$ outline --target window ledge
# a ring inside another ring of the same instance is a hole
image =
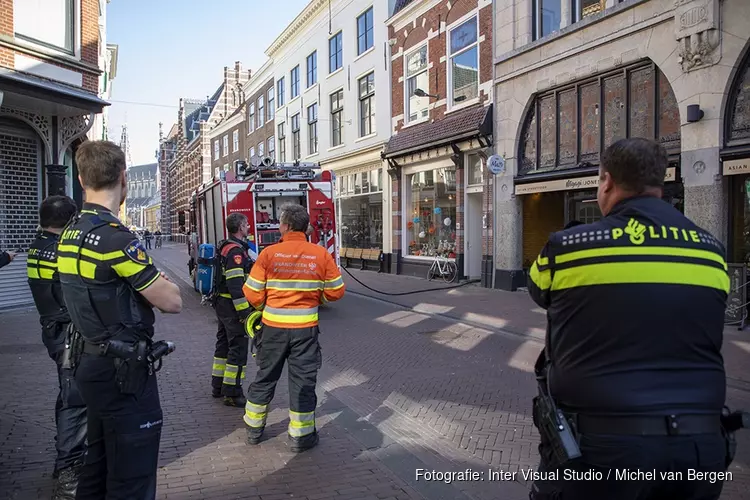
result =
[[[449,114],[460,111],[466,108],[480,103],[480,99],[481,98],[477,97],[464,102],[457,105],[452,106],[443,113],[447,115]]]
[[[429,121],[429,115],[428,113],[428,117],[422,119],[409,122],[404,124],[401,129],[405,129],[424,123]]]
[[[345,147],[345,144],[343,143],[338,145],[327,149],[328,152],[335,151],[341,149]]]
[[[359,138],[354,141],[356,143],[362,142],[373,138],[377,136],[377,132],[375,132],[370,134]]]
[[[647,0],[624,0],[623,2],[586,17],[546,36],[533,41],[523,46],[499,55],[495,59],[494,64],[496,65],[551,42],[575,32],[581,30],[606,18],[646,2]]]
[[[314,90],[319,86],[319,82],[317,81],[311,85],[310,86],[305,88],[304,93],[306,93],[310,92]]]
[[[292,106],[290,105],[301,98],[301,94],[298,94],[298,95],[290,100],[287,104],[287,106]]]
[[[360,59],[364,57],[373,52],[374,52],[375,48],[375,47],[374,43],[373,46],[368,49],[364,52],[356,57],[354,59],[352,62],[356,62]]]
[[[0,47],[6,47],[30,55],[37,57],[42,60],[55,62],[84,71],[90,74],[99,75],[103,73],[101,69],[91,64],[84,62],[72,55],[40,47],[32,43],[24,41],[8,35],[0,35]]]
[[[319,152],[317,152],[310,155],[308,155],[304,158],[307,159],[314,158],[319,156]]]
[[[327,79],[333,77],[333,76],[343,72],[343,65],[336,70],[330,73],[326,76]]]

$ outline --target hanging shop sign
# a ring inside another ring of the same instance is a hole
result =
[[[515,186],[515,195],[521,195],[548,192],[589,189],[594,189],[598,187],[599,178],[596,174],[595,176],[561,179],[552,180],[526,184],[519,184]],[[676,179],[676,167],[671,167],[667,169],[665,177],[665,182],[674,182]]]
[[[750,158],[746,158],[746,159],[723,161],[723,175],[732,175],[745,174],[750,173]]]

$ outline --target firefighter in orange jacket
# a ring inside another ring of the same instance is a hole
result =
[[[309,224],[309,215],[303,207],[298,205],[287,205],[282,208],[280,219],[281,241],[261,252],[243,288],[244,293],[251,305],[262,312],[262,327],[254,339],[257,350],[258,373],[249,388],[244,420],[247,425],[247,444],[258,444],[265,428],[268,406],[272,399],[285,362],[288,358],[289,393],[290,403],[288,432],[292,451],[300,452],[314,447],[318,442],[315,420],[317,372],[322,361],[318,338],[318,306],[325,302],[334,301],[343,297],[345,290],[343,279],[335,261],[325,248],[308,242],[305,233]]]

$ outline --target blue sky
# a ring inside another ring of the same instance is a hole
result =
[[[109,138],[119,144],[122,124],[127,120],[133,165],[153,163],[158,145],[158,123],[162,121],[165,135],[177,118],[178,104],[181,97],[204,99],[222,83],[224,65],[233,68],[235,61],[241,61],[244,69],[258,69],[266,61],[265,50],[307,4],[308,0],[112,0],[107,11],[107,42],[119,45],[117,74],[112,86],[111,105],[109,112]],[[154,104],[149,106],[123,103],[118,101]]]

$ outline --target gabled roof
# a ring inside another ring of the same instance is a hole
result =
[[[213,95],[203,102],[199,101],[189,100],[184,100],[184,129],[185,139],[189,142],[194,139],[200,130],[199,122],[208,120],[210,114],[217,102],[224,88],[223,82],[218,88]]]

